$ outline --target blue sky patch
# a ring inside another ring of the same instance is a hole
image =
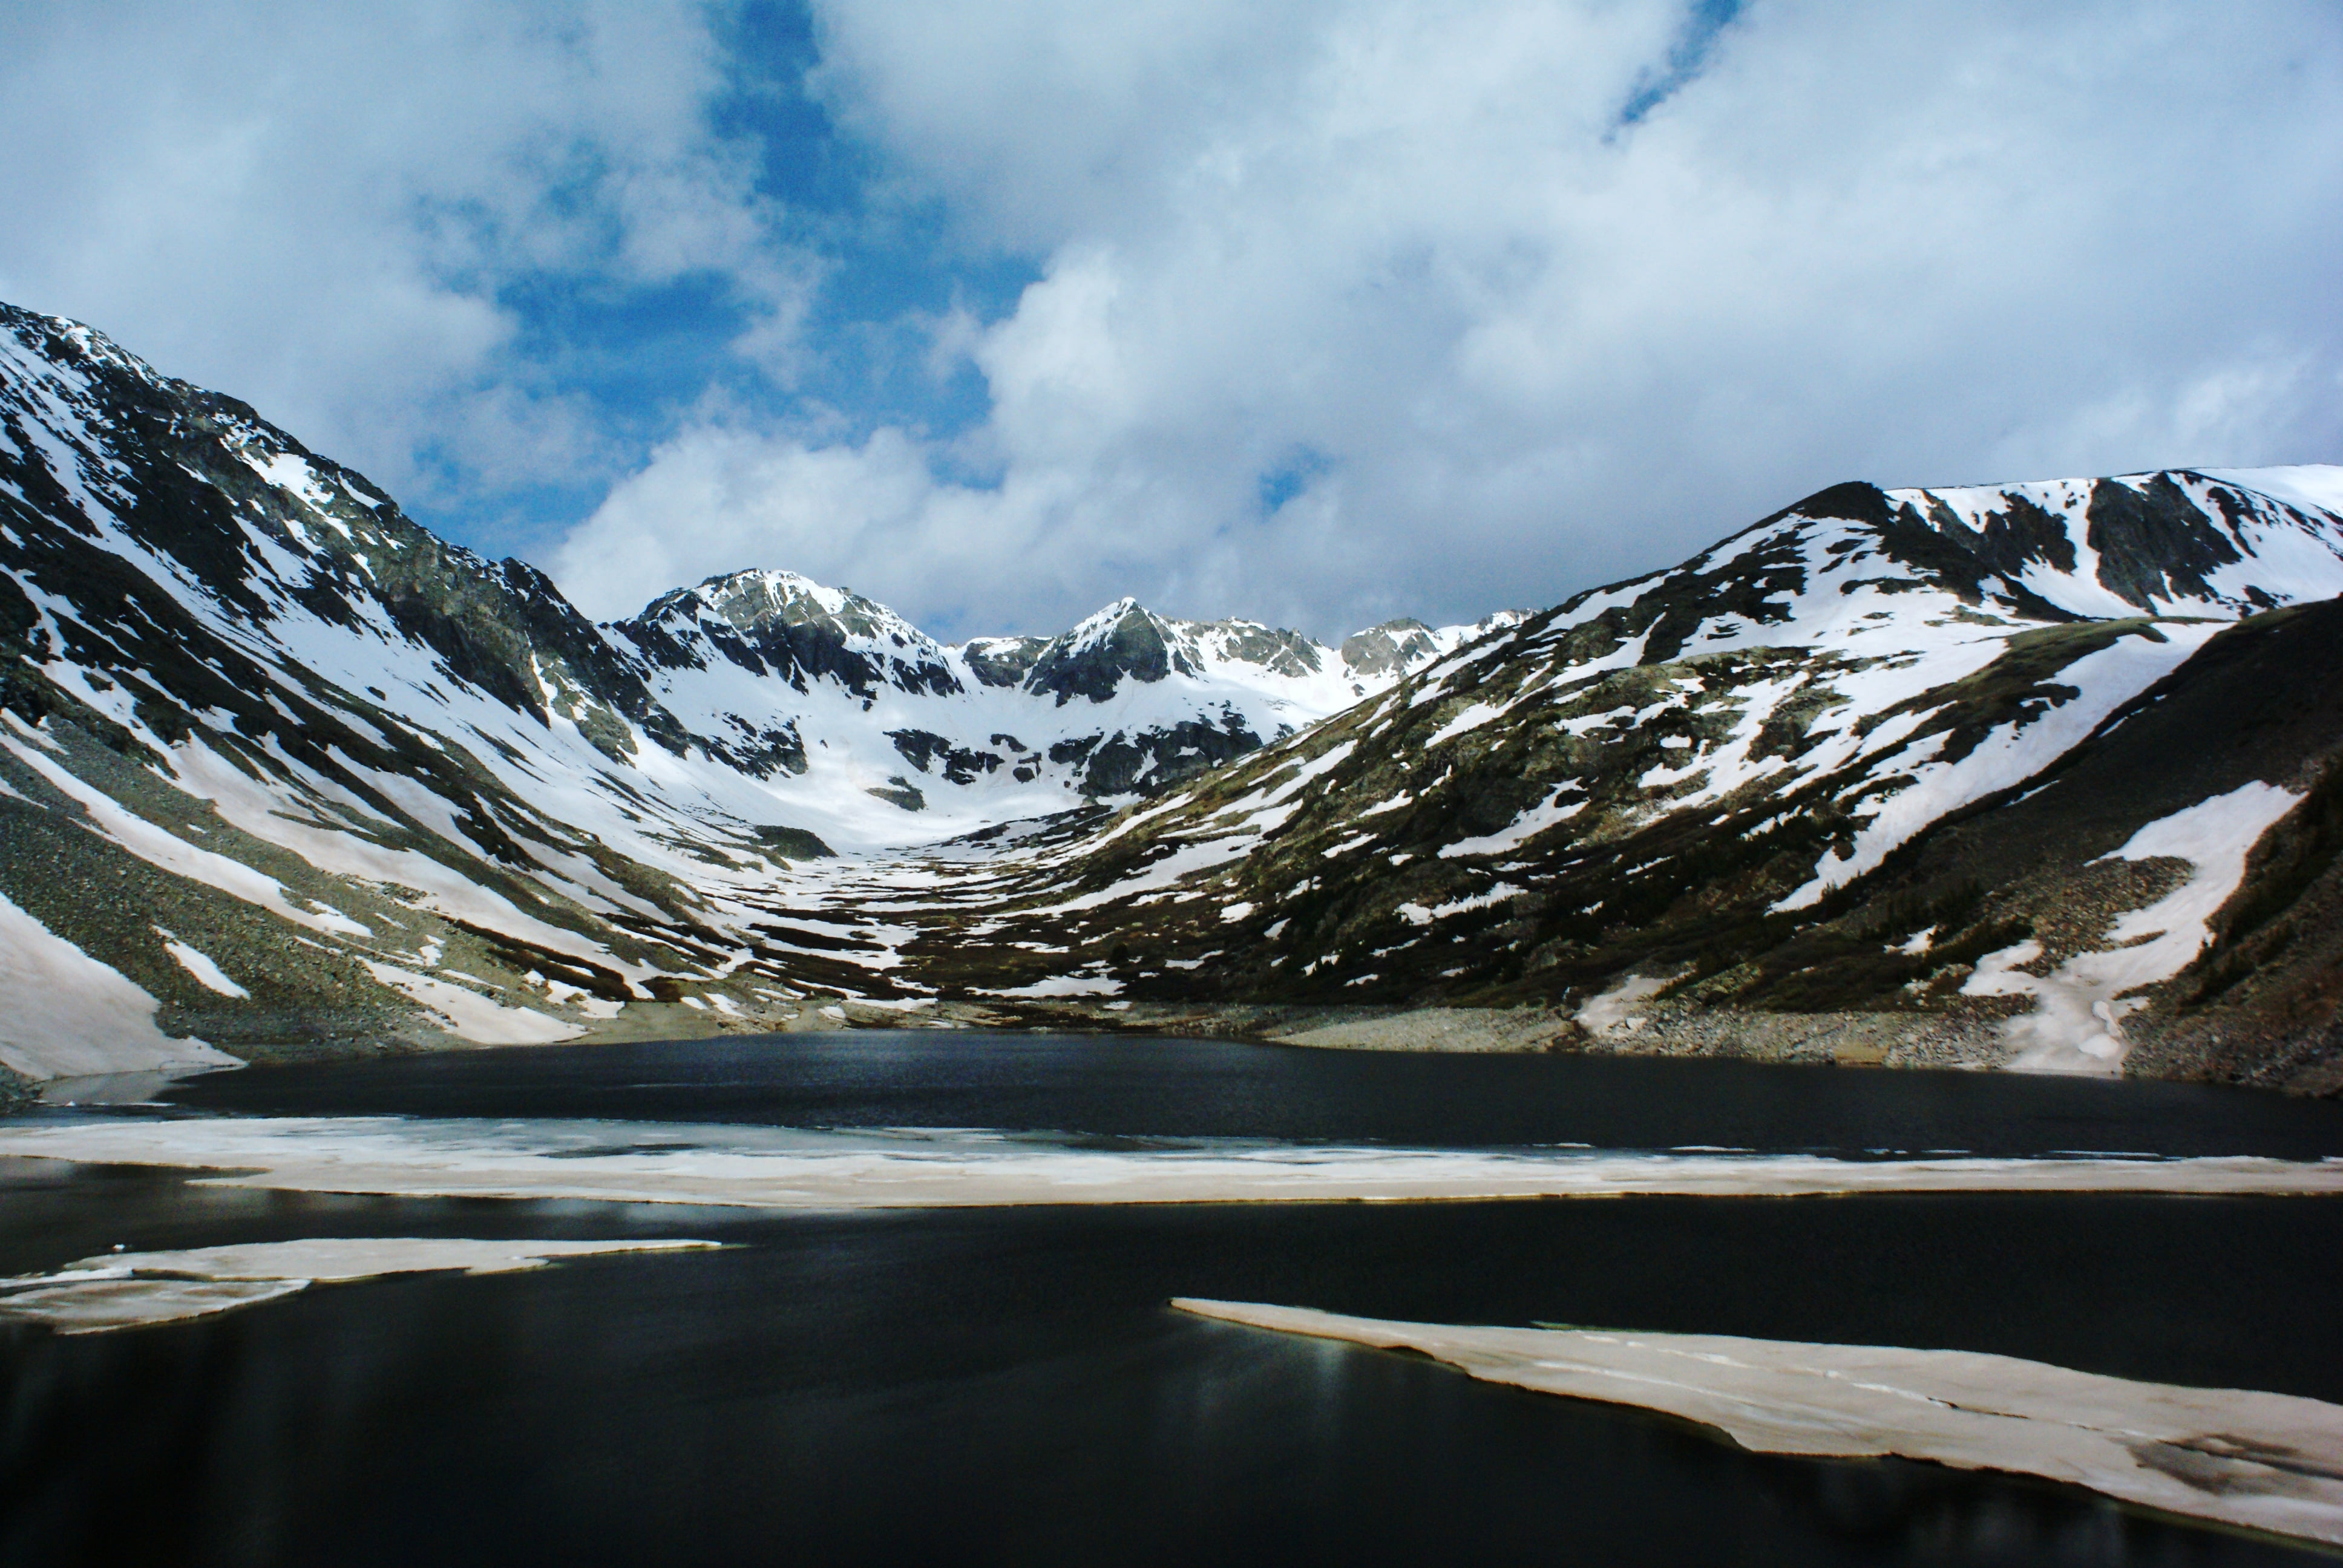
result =
[[[1303,447],[1277,467],[1261,475],[1257,482],[1257,493],[1263,518],[1272,517],[1290,501],[1305,492],[1316,480],[1331,469],[1331,461],[1317,451]]]
[[[1648,72],[1637,84],[1619,115],[1617,125],[1623,128],[1637,123],[1700,75],[1711,57],[1720,33],[1735,19],[1742,8],[1742,0],[1694,0],[1678,39],[1671,48],[1665,66],[1657,72]]]
[[[1041,276],[1040,258],[974,247],[953,231],[940,198],[903,196],[884,180],[873,153],[840,129],[805,85],[820,56],[811,18],[803,5],[753,3],[718,15],[729,86],[709,108],[711,128],[755,160],[755,192],[779,207],[779,242],[813,256],[813,292],[794,353],[780,368],[747,358],[735,347],[756,326],[759,305],[715,268],[642,287],[594,272],[530,272],[498,287],[495,302],[517,322],[512,379],[538,396],[585,401],[599,446],[571,481],[482,487],[451,452],[426,450],[417,458],[440,481],[408,503],[420,521],[493,553],[538,554],[591,511],[609,485],[700,410],[719,407],[726,417],[855,443],[889,425],[944,440],[981,425],[991,412],[989,387],[971,363],[934,354],[936,327],[957,312],[988,326],[1012,313],[1024,288]],[[571,169],[548,197],[590,216],[599,169]],[[946,476],[963,483],[989,484],[995,476],[974,471]]]

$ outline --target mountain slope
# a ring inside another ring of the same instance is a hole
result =
[[[971,989],[1238,1003],[1544,1004],[1574,1012],[1607,990],[1625,998],[1671,983],[1683,1034],[1701,1035],[1700,1010],[1896,1014],[1873,1032],[1914,1039],[1933,1018],[1967,1042],[2077,1070],[2116,1067],[2135,1038],[2159,1037],[2170,1066],[2213,1070],[2179,1000],[2127,1026],[2134,989],[2078,979],[2077,957],[2147,935],[2130,912],[2157,908],[2175,936],[2125,972],[2187,988],[2225,963],[2288,997],[2257,1038],[2301,1041],[2330,1027],[2332,1004],[2298,956],[2271,970],[2240,934],[2197,955],[2264,829],[2305,844],[2279,906],[2298,954],[2327,951],[2322,831],[2299,825],[2327,797],[2343,723],[2320,689],[2343,567],[2343,487],[2335,470],[2173,474],[1978,490],[1890,492],[1844,485],[1765,520],[1676,569],[1594,592],[1474,643],[1318,728],[997,877],[980,918],[945,919],[906,955]],[[2230,842],[2186,813],[2226,799]],[[1572,1039],[1611,1030],[1620,1010],[1599,1006]],[[2004,1029],[2027,1007],[2055,1027]],[[2234,673],[2250,646],[2258,675]]]
[[[799,915],[858,853],[919,843],[1179,776],[1296,729],[1365,689],[1314,643],[1238,623],[1187,628],[1121,605],[1110,616],[1183,640],[1177,670],[1120,666],[1082,635],[941,648],[878,605],[780,573],[747,573],[663,597],[632,622],[598,628],[525,562],[491,563],[430,535],[362,477],[307,450],[238,402],[162,376],[85,327],[0,307],[0,995],[19,1021],[0,1027],[0,1065],[29,1075],[212,1061],[214,1046],[263,1055],[400,1041],[544,1040],[619,1027],[675,1031],[709,1020],[800,1019],[807,985],[859,995],[893,963],[885,929]],[[63,975],[111,998],[78,1014],[41,1002]],[[1080,700],[1026,676],[1085,671]]]
[[[99,959],[159,1003],[164,1033],[288,1048],[396,1034],[411,1020],[474,1039],[560,1037],[578,1026],[422,976],[448,941],[514,943],[550,981],[611,1004],[649,996],[641,981],[680,964],[704,901],[678,878],[678,857],[627,853],[616,801],[582,781],[688,743],[634,669],[530,568],[485,562],[417,528],[367,481],[302,448],[239,404],[161,377],[85,328],[12,312],[0,342],[0,689],[9,910],[54,939],[18,943],[61,961],[57,942]],[[0,1061],[37,1069],[40,1049],[19,1041]]]

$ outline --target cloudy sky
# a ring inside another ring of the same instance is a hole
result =
[[[826,0],[792,4],[0,4],[0,299],[90,321],[166,371],[222,389],[395,490],[416,517],[478,549],[539,561],[594,615],[628,614],[659,589],[741,566],[782,566],[885,599],[942,635],[1056,628],[1122,592],[1179,615],[1241,614],[1332,636],[1399,612],[1462,620],[1660,565],[1830,481],[1937,484],[2203,465],[2343,460],[2343,10],[2328,0],[1830,5],[1761,0]]]

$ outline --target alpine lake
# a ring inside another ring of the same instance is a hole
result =
[[[1884,1191],[1815,1196],[1642,1194],[1450,1201],[988,1201],[905,1208],[640,1201],[660,1163],[747,1158],[810,1138],[911,1161],[1013,1157],[1024,1171],[1118,1170],[1162,1159],[1464,1161],[1634,1152],[1710,1159],[2343,1158],[2343,1106],[2205,1086],[1606,1057],[1368,1054],[1191,1040],[919,1030],[737,1037],[669,1044],[525,1048],[236,1070],[182,1081],[142,1106],[53,1105],[5,1124],[32,1136],[287,1129],[310,1149],[341,1129],[414,1141],[417,1170],[461,1170],[508,1146],[555,1174],[618,1156],[630,1195],[442,1196],[229,1182],[179,1164],[0,1156],[0,1273],[28,1278],[81,1260],[327,1237],[718,1242],[711,1250],[578,1256],[514,1272],[415,1271],[311,1288],[236,1310],[96,1333],[0,1320],[0,1563],[196,1564],[890,1563],[2235,1564],[2331,1561],[2320,1548],[2134,1508],[2081,1486],[1894,1458],[1821,1459],[1746,1452],[1709,1426],[1479,1381],[1423,1357],[1200,1319],[1168,1303],[1199,1296],[1441,1324],[1542,1324],[1990,1352],[2127,1379],[2343,1401],[2343,1338],[2335,1322],[2343,1199],[2109,1191]]]

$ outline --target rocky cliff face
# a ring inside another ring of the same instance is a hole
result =
[[[1432,628],[1413,618],[1400,618],[1355,633],[1342,643],[1340,650],[1346,665],[1363,673],[1400,673],[1437,655],[1440,651]]]
[[[535,568],[515,559],[491,564],[419,528],[364,478],[311,453],[233,400],[161,377],[89,331],[15,311],[0,314],[0,412],[11,439],[0,458],[9,530],[0,553],[10,575],[0,587],[21,661],[54,657],[136,683],[161,711],[252,701],[246,652],[230,652],[236,669],[190,661],[190,641],[274,639],[302,622],[350,633],[381,626],[430,656],[449,677],[540,720],[558,709],[617,756],[630,725],[674,747],[682,737],[655,711],[641,675]],[[34,609],[35,597],[71,609],[64,619]]]
[[[1022,684],[1041,653],[1049,645],[1050,638],[1036,637],[972,638],[961,650],[970,671],[980,684],[990,687],[1016,687]]]

